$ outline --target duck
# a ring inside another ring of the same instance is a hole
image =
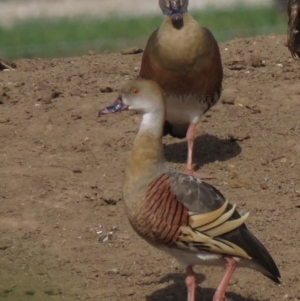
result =
[[[280,283],[280,273],[273,259],[265,247],[250,231],[245,224],[250,213],[240,215],[235,204],[230,204],[220,191],[212,185],[198,177],[172,169],[165,159],[162,140],[166,113],[165,96],[164,92],[155,81],[139,79],[128,83],[121,88],[118,98],[109,106],[99,111],[98,116],[102,116],[129,110],[141,114],[141,123],[135,138],[125,171],[123,190],[123,197],[126,215],[132,227],[138,235],[151,245],[174,257],[186,272],[187,301],[195,301],[197,283],[195,273],[193,269],[194,265],[225,266],[225,273],[213,297],[213,301],[221,301],[225,299],[226,288],[234,272],[237,267],[245,267],[259,272],[276,283]]]
[[[295,59],[299,59],[300,57],[300,4],[300,0],[289,0],[287,6],[287,12],[289,20],[288,21],[287,42],[287,44],[288,48],[291,53],[293,58]]]
[[[168,134],[176,138],[182,139],[187,138],[187,159],[185,172],[205,179],[213,177],[204,173],[196,172],[193,168],[193,158],[196,127],[202,117],[211,107],[215,105],[221,96],[223,75],[223,70],[219,48],[216,40],[210,30],[200,25],[188,12],[188,0],[159,0],[159,5],[165,18],[161,26],[150,35],[142,56],[141,66],[138,78],[154,80],[163,89],[166,100],[166,119],[164,123],[164,136]]]

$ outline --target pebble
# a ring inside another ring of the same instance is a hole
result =
[[[117,268],[113,268],[105,273],[108,275],[116,275],[120,273],[118,269]]]
[[[108,233],[103,235],[99,237],[99,241],[102,243],[104,243],[110,240],[112,240],[113,236],[113,232],[111,231],[109,232]]]
[[[246,140],[250,138],[250,135],[245,133],[239,133],[241,134],[235,133],[232,133],[228,134],[228,137],[233,141],[242,141]]]
[[[110,87],[103,87],[105,88],[100,88],[100,92],[103,93],[109,93],[113,92],[113,89]]]
[[[121,53],[123,55],[128,55],[137,54],[143,52],[143,49],[139,47],[134,47],[130,48],[127,48],[122,50]]]

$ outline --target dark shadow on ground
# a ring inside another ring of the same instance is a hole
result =
[[[221,139],[215,136],[210,135],[206,134],[201,136],[196,137],[194,147],[194,161],[193,159],[195,170],[196,170],[202,167],[203,165],[217,161],[226,161],[237,156],[242,152],[241,148],[237,142],[229,139]],[[167,145],[164,146],[166,159],[170,162],[177,163],[186,163],[187,155],[187,144],[186,140],[178,141],[180,142]]]
[[[183,301],[187,300],[187,295],[185,283],[185,274],[177,274],[169,274],[161,279],[160,278],[159,283],[170,282],[174,282],[165,288],[156,291],[150,295],[146,297],[146,301]],[[212,301],[216,288],[202,288],[198,286],[196,294],[196,301]],[[267,301],[263,300],[254,299],[250,297],[244,297],[238,294],[231,293],[229,287],[229,291],[226,295],[228,301]],[[205,276],[201,274],[197,274],[197,280],[199,285],[205,280]]]

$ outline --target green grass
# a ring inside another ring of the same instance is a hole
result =
[[[22,57],[52,57],[71,56],[84,54],[91,50],[97,52],[101,52],[107,50],[116,52],[125,47],[136,46],[144,46],[147,39],[153,30],[160,26],[164,16],[146,16],[148,17],[126,19],[116,18],[101,20],[86,18],[50,20],[36,20],[19,23],[11,28],[0,28],[0,57],[11,59]],[[231,11],[218,11],[213,9],[200,12],[191,12],[192,16],[201,24],[209,28],[214,34],[217,40],[220,42],[232,39],[236,37],[247,37],[257,35],[263,35],[273,33],[286,33],[286,17],[278,14],[273,8],[248,9],[244,8],[237,8]]]

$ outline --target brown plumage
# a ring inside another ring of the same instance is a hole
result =
[[[136,226],[144,232],[139,234],[148,239],[170,246],[172,246],[174,241],[178,238],[180,225],[188,226],[188,214],[185,207],[175,198],[172,192],[168,175],[163,174],[151,183],[143,201],[143,205],[141,208],[140,216],[136,220],[134,226]],[[154,211],[156,215],[152,215]],[[157,229],[157,231],[153,231],[153,229]]]
[[[300,57],[300,0],[289,0],[288,3],[287,7],[287,11],[289,19],[288,23],[287,40],[287,44],[288,48],[292,55],[294,59],[299,59]]]
[[[195,136],[195,128],[201,119],[202,115],[214,105],[220,97],[222,86],[223,73],[220,54],[218,45],[211,32],[206,28],[198,24],[187,12],[188,0],[159,0],[159,4],[166,18],[160,28],[153,32],[148,41],[143,55],[139,78],[155,80],[163,90],[166,97],[166,121],[164,127],[164,135],[169,134],[178,138],[182,138],[187,137],[188,143],[188,154],[186,172],[193,174],[192,163],[193,151],[193,147]]]
[[[188,301],[195,301],[196,281],[192,266],[204,264],[219,266],[226,266],[226,272],[214,296],[213,301],[223,301],[225,297],[225,290],[236,267],[247,267],[260,272],[275,282],[280,283],[279,279],[280,275],[276,264],[266,249],[246,227],[245,222],[248,217],[248,213],[241,216],[237,211],[235,205],[231,205],[216,188],[196,177],[172,170],[167,164],[163,152],[162,139],[165,116],[165,105],[163,92],[155,82],[147,80],[137,80],[124,86],[121,90],[118,99],[110,106],[100,111],[99,116],[129,109],[140,113],[142,117],[140,127],[133,144],[132,151],[125,172],[125,177],[123,189],[123,196],[127,216],[134,230],[144,239],[152,245],[175,257],[182,267],[186,269],[186,283],[188,291]]]

